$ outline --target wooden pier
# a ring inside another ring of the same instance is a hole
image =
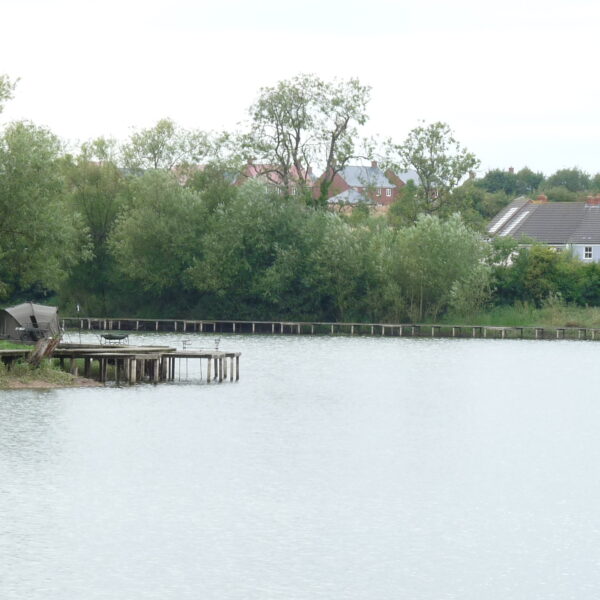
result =
[[[181,361],[193,359],[206,361],[206,382],[237,381],[240,375],[240,353],[214,350],[193,350],[179,351],[174,348],[154,346],[115,346],[72,344],[62,344],[54,351],[52,357],[59,360],[62,368],[74,374],[78,374],[78,361],[83,361],[83,377],[92,377],[94,360],[97,364],[98,381],[105,383],[109,380],[109,366],[113,366],[114,380],[117,384],[124,383],[132,384],[144,381],[155,383],[175,381],[178,361],[181,375]],[[32,349],[0,350],[0,360],[9,366],[16,360],[27,358]]]
[[[357,335],[393,337],[436,337],[552,340],[557,339],[588,340],[594,341],[600,340],[600,329],[580,327],[497,326],[430,324],[351,323],[276,321],[204,320],[176,319],[90,318],[67,317],[62,319],[63,329],[108,332],[114,331],[141,332],[214,333],[241,333],[281,335]]]

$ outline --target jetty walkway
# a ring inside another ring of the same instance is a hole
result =
[[[176,370],[178,361],[194,359],[206,362],[206,382],[222,382],[228,379],[238,381],[240,374],[239,366],[241,353],[212,350],[186,350],[182,351],[166,346],[150,346],[61,344],[54,351],[51,357],[59,360],[62,368],[74,374],[78,374],[79,366],[83,363],[83,377],[92,377],[92,373],[96,373],[99,381],[104,383],[109,380],[109,373],[113,373],[115,383],[128,383],[132,384],[144,381],[155,383],[175,381],[177,372],[182,373],[181,362]],[[28,358],[31,348],[0,350],[0,360],[9,366],[16,360]],[[97,369],[92,368],[95,360],[97,364]]]
[[[359,335],[405,337],[435,337],[517,339],[545,339],[600,340],[600,329],[582,327],[498,326],[428,324],[348,323],[281,321],[202,320],[178,319],[92,318],[66,317],[61,319],[63,329],[97,331],[162,332],[197,333],[238,333],[308,335],[326,334],[333,335]]]

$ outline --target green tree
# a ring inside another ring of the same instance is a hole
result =
[[[315,205],[326,207],[329,188],[334,177],[357,153],[358,126],[364,125],[367,120],[366,108],[370,94],[370,88],[362,85],[356,78],[343,81],[326,82],[314,75],[304,75],[278,82],[274,87],[261,88],[258,100],[250,109],[251,124],[249,133],[242,138],[246,154],[267,166],[265,176],[286,191],[297,185],[303,187],[307,201],[312,203],[312,172],[318,165],[325,171],[320,180]]]
[[[14,90],[17,82],[12,80],[6,75],[0,75],[0,113],[3,111],[4,105],[8,100],[12,99]]]
[[[487,172],[484,177],[476,181],[477,186],[482,187],[485,191],[493,193],[501,191],[510,196],[513,196],[517,193],[518,183],[517,177],[514,173],[505,171],[499,169],[495,169]]]
[[[74,268],[70,277],[61,288],[61,301],[71,305],[80,304],[88,314],[108,315],[112,307],[113,297],[121,294],[115,276],[115,264],[108,242],[124,204],[126,193],[126,181],[118,167],[108,158],[114,156],[115,144],[102,138],[82,145],[80,156],[65,159],[63,168],[71,203],[72,210],[80,214],[91,238],[93,258],[82,262]]]
[[[548,189],[556,187],[563,187],[572,193],[588,191],[591,187],[591,178],[588,174],[575,167],[570,169],[561,169],[557,171],[547,179],[546,186]]]
[[[122,150],[124,165],[133,170],[158,169],[170,170],[175,168],[197,163],[204,159],[209,155],[211,147],[209,137],[206,133],[199,131],[191,131],[180,128],[170,119],[162,119],[154,127],[135,132]]]
[[[130,181],[130,200],[116,223],[109,242],[121,275],[141,290],[146,308],[152,307],[159,312],[169,305],[172,312],[180,310],[182,304],[189,301],[187,281],[187,272],[200,250],[200,242],[206,225],[206,212],[200,196],[197,192],[181,186],[173,174],[162,171],[150,171]]]
[[[60,168],[61,148],[59,140],[47,130],[26,122],[16,122],[7,127],[0,138],[0,255],[0,293],[5,297],[31,292],[35,289],[40,293],[56,290],[75,263],[89,254],[89,242],[86,231],[78,214],[71,210],[64,200],[65,187]]]
[[[452,190],[458,185],[462,178],[479,165],[479,160],[471,153],[464,149],[454,137],[451,129],[446,123],[436,122],[429,125],[423,124],[411,130],[402,144],[388,143],[389,163],[397,170],[413,169],[418,175],[420,182],[419,190],[420,212],[431,214],[443,212]]]
[[[546,180],[542,172],[534,172],[527,167],[525,167],[518,171],[516,175],[517,182],[516,193],[519,195],[529,195],[535,193],[544,182]]]
[[[421,214],[414,225],[398,232],[398,242],[396,248],[396,269],[393,275],[403,292],[410,317],[415,320],[420,321],[427,317],[435,318],[453,306],[463,312],[481,306],[488,296],[489,269],[484,260],[487,248],[478,234],[465,225],[459,215],[454,215],[444,221],[435,216]]]

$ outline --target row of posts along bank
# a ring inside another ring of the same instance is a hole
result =
[[[394,337],[490,338],[497,339],[547,339],[600,340],[600,329],[573,326],[569,327],[528,327],[430,324],[335,323],[284,321],[197,320],[183,319],[158,319],[67,317],[62,319],[63,329],[75,329],[93,331],[164,332],[193,333],[239,333],[291,335],[360,335]]]

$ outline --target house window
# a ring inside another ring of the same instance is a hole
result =
[[[381,195],[381,188],[377,188],[376,192],[376,196],[380,197]]]
[[[390,197],[392,196],[392,192],[391,188],[386,188],[386,197]]]
[[[591,260],[593,255],[592,248],[591,246],[588,246],[584,247],[584,259],[586,259]]]
[[[291,195],[296,195],[296,190],[298,189],[294,186],[292,186],[291,189]]]

